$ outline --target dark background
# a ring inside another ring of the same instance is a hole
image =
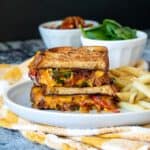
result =
[[[23,40],[35,38],[39,38],[37,26],[44,22],[51,20],[55,20],[63,18],[66,16],[74,15],[78,15],[83,17],[89,19],[100,21],[105,18],[110,18],[115,19],[121,23],[121,24],[126,25],[140,29],[146,29],[150,28],[150,0],[0,0],[0,41],[17,40]]]

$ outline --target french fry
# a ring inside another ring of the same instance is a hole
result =
[[[117,94],[118,98],[122,101],[129,101],[130,96],[130,92],[118,92]]]
[[[136,111],[144,111],[145,109],[141,106],[137,104],[132,104],[125,102],[120,102],[119,104],[120,108],[125,109],[123,110]]]
[[[116,94],[120,101],[119,105],[121,108],[133,111],[142,111],[146,109],[150,109],[150,73],[138,68],[138,69],[134,67],[129,67],[126,66],[115,69],[113,69],[110,71],[111,77],[113,77],[115,82],[114,82],[120,89],[120,91]]]
[[[142,93],[138,91],[136,98],[135,102],[136,101],[137,102],[141,100],[146,98],[146,96]]]
[[[123,80],[124,80],[130,83],[136,79],[136,77],[129,75],[125,76],[119,78]]]
[[[132,104],[135,102],[137,94],[137,92],[132,92],[129,99],[129,103],[133,103]]]
[[[134,81],[133,83],[133,87],[134,87],[138,90],[144,94],[149,98],[150,98],[150,88],[142,83],[138,81]]]
[[[145,67],[145,61],[143,60],[138,60],[137,62],[132,65],[136,68],[143,69],[144,71]]]
[[[115,85],[121,88],[124,88],[127,83],[126,81],[122,80],[119,78],[115,78],[115,82],[114,80]]]
[[[111,72],[110,73],[115,76],[117,77],[124,76],[126,74],[124,72],[120,71],[118,70],[120,69],[113,69],[109,71]]]
[[[140,76],[140,75],[144,74],[144,71],[143,70],[132,67],[131,67],[126,66],[122,67],[119,69],[127,73],[136,77]]]
[[[138,104],[144,108],[146,109],[150,109],[150,102],[143,101],[139,101]]]
[[[115,79],[117,77],[110,72],[108,73],[110,78],[114,78]]]
[[[129,76],[125,77],[115,78],[115,84],[121,88],[124,88],[125,87],[132,82],[133,82],[134,78],[128,77]]]
[[[150,98],[146,97],[145,96],[144,100],[150,102]],[[142,98],[141,100],[143,100]]]
[[[124,92],[129,92],[131,90],[132,86],[132,84],[130,84],[126,85],[124,88],[123,87],[121,91]]]
[[[146,74],[145,74],[139,77],[138,80],[143,83],[150,83],[150,74],[148,73]]]

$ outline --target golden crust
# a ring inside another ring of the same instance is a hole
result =
[[[34,59],[30,65],[30,68],[39,68],[37,69],[44,68],[71,68],[90,69],[95,69],[108,70],[109,63],[108,58],[108,53],[107,48],[100,46],[87,46],[79,48],[67,47],[60,47],[49,49],[48,50],[43,52],[39,52],[35,55]]]
[[[69,87],[52,87],[50,88],[46,87],[44,88],[43,86],[43,91],[45,95],[53,94],[62,95],[66,95],[81,94],[99,94],[106,95],[115,96],[117,91],[116,87],[113,85],[103,85],[99,87],[84,87],[80,88],[74,87],[73,88]]]

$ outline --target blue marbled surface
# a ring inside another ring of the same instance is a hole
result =
[[[26,59],[34,55],[37,50],[43,50],[46,48],[41,40],[29,40],[27,41],[20,41],[10,42],[0,43],[0,63],[20,63]],[[142,57],[146,60],[150,62],[150,39],[149,37]],[[147,31],[147,32],[150,38],[150,32],[150,31]]]
[[[8,130],[6,129],[0,128],[0,150],[49,150],[49,148],[45,146],[33,143],[29,141],[23,137],[22,136],[19,132],[15,131]]]
[[[34,54],[37,50],[41,50],[45,48],[43,42],[40,40],[29,40],[27,41],[20,41],[10,42],[0,43],[0,63],[19,63],[34,55]],[[15,131],[8,130],[6,129],[0,128],[0,150],[46,150],[50,149],[45,146],[33,143],[24,138],[19,132]],[[143,56],[144,59],[150,62],[150,39],[148,39],[147,45],[144,51]],[[147,32],[150,38],[150,30]]]
[[[27,41],[18,41],[10,42],[0,43],[0,63],[20,63],[30,57],[34,55],[37,50],[43,50],[45,47],[42,41],[40,40],[29,40]]]

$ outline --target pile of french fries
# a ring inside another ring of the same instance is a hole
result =
[[[109,73],[112,78],[113,78],[114,82],[120,90],[117,94],[119,100],[120,100],[119,104],[120,108],[131,111],[137,111],[150,110],[150,72],[142,70],[143,69],[132,67],[128,67],[124,66],[116,69],[111,69]]]

